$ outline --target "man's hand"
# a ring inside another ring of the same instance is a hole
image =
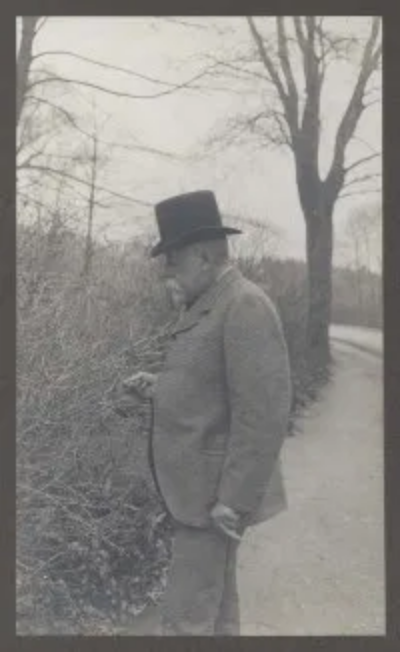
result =
[[[239,515],[232,509],[220,503],[216,503],[216,504],[211,511],[211,517],[215,526],[229,537],[238,541],[242,540],[238,530],[240,519]]]
[[[122,387],[125,392],[138,395],[141,399],[151,399],[153,395],[157,376],[158,375],[146,372],[139,372],[122,381]]]

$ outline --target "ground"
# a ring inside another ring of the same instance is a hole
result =
[[[240,549],[239,560],[239,588],[241,600],[241,635],[382,635],[385,631],[384,532],[383,415],[382,347],[379,333],[356,333],[354,329],[332,328],[332,335],[335,365],[333,379],[320,398],[301,419],[301,434],[287,440],[283,454],[283,466],[290,508],[274,519],[248,531]],[[153,611],[144,614],[129,634],[156,634]]]
[[[334,347],[336,367],[332,385],[327,388],[321,401],[313,406],[303,420],[303,433],[287,441],[284,452],[284,470],[290,505],[288,510],[274,520],[250,531],[241,549],[239,577],[242,602],[242,634],[247,635],[314,635],[383,634],[385,629],[383,461],[382,362],[376,357],[338,343]]]
[[[333,342],[337,341],[339,342],[352,344],[352,346],[371,353],[376,353],[382,356],[383,350],[383,334],[382,330],[349,326],[335,324],[330,327],[330,337]]]

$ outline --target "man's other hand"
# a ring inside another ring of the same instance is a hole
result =
[[[211,511],[211,517],[214,524],[219,530],[223,532],[229,537],[238,541],[242,540],[238,530],[240,519],[239,515],[232,509],[220,503],[216,503],[216,504]]]
[[[155,384],[157,378],[156,374],[145,372],[139,372],[122,381],[122,387],[124,391],[130,394],[135,394],[144,399],[150,399],[153,397]]]

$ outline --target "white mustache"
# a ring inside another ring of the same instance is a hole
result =
[[[172,303],[175,308],[179,308],[184,304],[185,300],[185,294],[183,289],[179,283],[173,278],[168,278],[165,282],[165,286]]]

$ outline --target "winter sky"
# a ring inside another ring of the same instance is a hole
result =
[[[234,116],[256,108],[265,83],[255,78],[248,81],[228,81],[207,76],[198,80],[199,90],[183,90],[153,99],[126,99],[80,87],[61,100],[77,111],[86,127],[91,124],[94,101],[101,140],[131,145],[136,143],[179,155],[180,159],[175,160],[143,152],[132,153],[121,148],[107,148],[110,160],[102,172],[101,183],[116,191],[153,204],[171,195],[201,188],[213,188],[224,212],[268,222],[283,231],[283,254],[304,258],[304,224],[297,196],[293,162],[289,150],[256,147],[254,141],[215,151],[204,145],[211,133],[219,133]],[[34,53],[46,51],[65,51],[124,68],[161,81],[179,84],[193,77],[210,64],[210,55],[221,59],[249,49],[252,45],[245,18],[191,17],[180,19],[190,26],[159,17],[130,17],[49,17],[37,36]],[[137,95],[151,95],[168,89],[167,83],[162,85],[83,62],[66,55],[50,55],[37,59],[35,66],[44,65],[57,74]],[[321,171],[326,170],[330,160],[335,129],[350,96],[355,70],[345,63],[332,68],[322,103],[322,124],[324,136],[320,156]],[[153,219],[150,212],[123,202],[111,210],[96,213],[96,230],[110,238],[127,239]],[[365,113],[348,156],[349,162],[381,149],[381,106],[379,101]],[[347,217],[358,204],[379,199],[377,194],[362,194],[339,201],[335,214],[336,232],[340,240]],[[369,18],[326,18],[332,28],[362,38],[368,33]],[[368,169],[379,170],[380,163]],[[337,261],[342,255],[338,246]],[[266,19],[258,19],[261,27]],[[374,85],[379,86],[379,77]]]

